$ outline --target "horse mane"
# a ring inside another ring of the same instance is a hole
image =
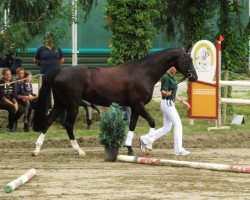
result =
[[[139,58],[132,59],[123,63],[121,63],[116,66],[114,65],[115,66],[110,66],[110,68],[116,67],[119,66],[123,67],[127,67],[132,65],[133,66],[138,66],[138,63],[141,63],[148,60],[152,60],[153,57],[156,57],[154,56],[160,54],[173,50],[183,50],[181,51],[185,52],[183,48],[167,48],[169,49],[164,49],[151,53],[149,53],[143,57]],[[91,67],[80,65],[77,66],[82,66],[88,68],[86,69],[96,70],[100,70],[100,67],[96,67],[96,66]]]
[[[87,69],[96,70],[100,70],[100,68],[98,67],[87,67]]]
[[[142,62],[146,60],[151,60],[152,58],[153,57],[158,54],[160,54],[173,50],[182,50],[183,52],[183,48],[167,48],[169,49],[164,49],[151,53],[148,54],[143,57],[137,59],[133,59],[124,63],[129,64],[133,64],[131,65],[135,64],[139,64],[137,63]]]

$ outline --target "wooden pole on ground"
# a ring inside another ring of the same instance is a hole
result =
[[[250,173],[250,166],[229,165],[225,164],[206,163],[198,162],[183,161],[171,160],[160,159],[147,157],[139,157],[122,155],[118,155],[117,160],[125,162],[138,163],[142,164],[157,165],[162,165],[180,167],[187,167],[199,169],[205,169],[219,171],[223,171],[241,173]]]
[[[12,181],[6,185],[4,187],[4,191],[8,193],[11,192],[20,186],[24,184],[28,181],[36,174],[36,170],[33,168],[31,169],[26,173],[18,178]]]

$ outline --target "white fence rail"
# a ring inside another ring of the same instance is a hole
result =
[[[250,81],[220,81],[220,86],[238,86],[249,87],[250,85]],[[250,100],[248,99],[241,99],[225,98],[221,98],[221,103],[226,103],[241,104],[250,104]]]
[[[220,81],[220,85],[223,86],[250,86],[250,81]]]
[[[221,98],[221,102],[223,103],[227,103],[240,104],[250,104],[250,100],[244,99],[237,99],[225,98]]]

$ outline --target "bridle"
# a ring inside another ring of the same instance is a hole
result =
[[[192,74],[195,69],[196,68],[192,68],[192,66],[188,65],[188,68],[186,76],[184,76],[178,81],[177,81],[176,85],[177,85],[187,79],[190,79],[193,75]],[[184,55],[182,55],[186,57],[184,59],[185,63],[186,64],[187,64],[188,58]]]
[[[195,69],[196,68],[192,68],[192,66],[188,65],[188,68],[186,76],[183,75],[183,76],[180,80],[175,83],[175,86],[179,84],[184,81],[184,80],[189,79],[193,76],[192,74]],[[173,99],[169,99],[168,101],[167,99],[167,104],[170,108],[171,105],[171,108],[174,104],[173,105],[174,100]],[[187,59],[186,55],[184,59],[185,63],[186,64],[188,60],[187,61],[188,57]]]

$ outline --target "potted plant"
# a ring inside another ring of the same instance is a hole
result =
[[[110,162],[115,162],[119,151],[119,149],[123,144],[124,143],[126,127],[125,114],[121,109],[121,107],[116,103],[112,103],[107,112],[101,112],[100,119],[100,128],[99,139],[101,144],[104,145],[105,149],[105,161]]]

